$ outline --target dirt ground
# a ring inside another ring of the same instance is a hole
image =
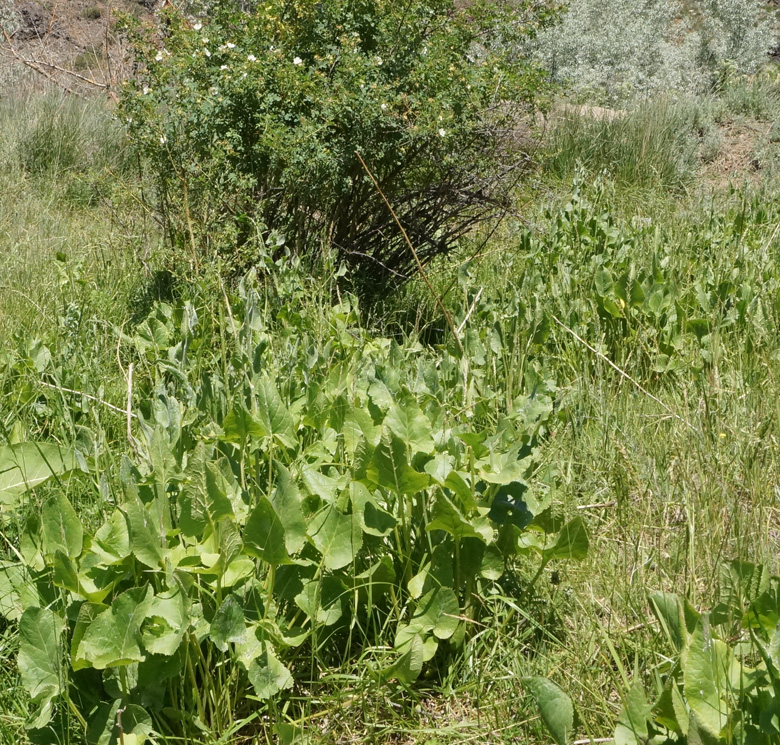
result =
[[[128,59],[116,28],[117,21],[123,13],[150,20],[157,0],[25,0],[0,0],[0,19],[3,23],[3,33],[0,37],[0,97],[12,90],[26,89],[33,90],[53,82],[83,94],[88,90],[111,92],[127,71]]]

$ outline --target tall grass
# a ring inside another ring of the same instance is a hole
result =
[[[90,305],[113,318],[120,297],[127,294],[139,280],[135,255],[147,254],[154,235],[153,224],[141,211],[131,209],[134,182],[132,154],[119,124],[101,101],[84,101],[52,91],[45,95],[19,94],[0,100],[0,239],[0,341],[23,329],[28,335],[57,324],[59,287],[69,282],[56,258],[59,253],[78,270],[72,288],[78,293],[71,301]]]
[[[591,174],[605,172],[621,186],[679,191],[685,188],[696,174],[702,133],[706,131],[707,125],[702,108],[693,103],[660,100],[643,104],[631,111],[610,113],[606,116],[586,108],[566,108],[559,114],[552,113],[541,166],[551,177],[570,180],[578,164]]]

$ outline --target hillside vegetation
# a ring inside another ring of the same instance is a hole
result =
[[[603,2],[582,0],[561,15],[531,4],[469,4],[454,15],[449,1],[411,0],[408,11],[386,2],[275,2],[243,9],[226,0],[163,15],[157,27],[125,21],[138,65],[117,106],[49,91],[18,91],[0,100],[0,411],[0,742],[92,745],[302,743],[758,743],[780,743],[780,582],[777,556],[780,413],[780,134],[780,79],[767,53],[774,39],[764,6],[730,1],[685,5],[693,41],[711,51],[631,77],[631,43],[605,58],[586,19],[603,18]],[[672,4],[641,22],[656,44],[675,46],[680,7]],[[696,68],[696,85],[665,86],[666,75]],[[566,46],[574,21],[587,30],[577,59]],[[627,72],[619,89],[602,84],[610,64]],[[567,60],[566,74],[548,61],[553,51]],[[615,18],[639,18],[628,1]]]

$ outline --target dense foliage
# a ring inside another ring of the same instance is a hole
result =
[[[414,0],[409,4],[378,0],[342,0],[283,2],[275,0],[248,12],[237,11],[233,2],[216,3],[204,20],[191,25],[177,14],[168,14],[164,37],[136,35],[138,56],[143,68],[123,99],[131,134],[143,151],[157,187],[156,200],[171,241],[184,244],[191,264],[218,252],[240,264],[275,230],[274,244],[283,241],[300,253],[314,255],[333,246],[347,263],[362,264],[371,280],[404,279],[416,263],[392,216],[358,157],[359,153],[395,210],[423,262],[452,248],[457,239],[477,223],[500,212],[523,159],[511,137],[519,108],[540,96],[541,74],[515,52],[514,39],[530,37],[546,14],[526,4],[497,8],[491,2],[457,10],[449,0]]]
[[[623,105],[638,97],[643,98],[661,93],[696,94],[709,91],[727,75],[753,73],[765,62],[775,40],[772,17],[761,0],[714,0],[645,2],[641,0],[579,0],[569,4],[560,24],[542,33],[532,45],[537,58],[554,79],[580,100],[611,105]]]
[[[0,499],[12,513],[31,487],[82,469],[106,492],[92,526],[81,517],[60,488],[22,526],[18,558],[0,566],[0,608],[7,619],[20,622],[19,670],[36,710],[28,725],[44,739],[58,732],[57,705],[66,700],[90,732],[112,734],[121,705],[124,729],[141,739],[151,730],[194,735],[201,726],[220,736],[251,714],[252,706],[318,674],[312,664],[345,665],[359,659],[381,677],[409,684],[471,636],[504,581],[516,586],[518,560],[538,576],[550,561],[586,556],[588,537],[581,517],[565,524],[551,497],[554,473],[529,490],[529,477],[540,468],[536,450],[553,414],[552,384],[529,369],[530,394],[508,398],[506,389],[492,389],[490,367],[480,342],[471,339],[467,358],[444,350],[437,354],[366,334],[350,301],[306,316],[299,313],[309,283],[293,272],[284,295],[276,297],[279,321],[273,322],[262,311],[263,299],[248,278],[229,314],[236,342],[223,367],[208,363],[214,319],[201,319],[191,303],[157,306],[129,340],[154,384],[136,413],[139,437],[133,458],[122,457],[114,476],[97,472],[96,434],[81,426],[79,442],[65,449],[45,443],[19,443],[0,448]],[[495,336],[492,366],[501,362],[502,349]],[[44,375],[52,356],[40,352]],[[28,369],[25,359],[17,360],[19,374]]]

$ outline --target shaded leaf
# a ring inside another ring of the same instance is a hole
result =
[[[79,658],[89,663],[97,670],[126,665],[144,660],[145,655],[141,648],[141,626],[152,603],[153,595],[150,587],[138,587],[127,591],[116,597],[110,607],[98,615],[85,630],[78,652]]]
[[[52,477],[62,475],[77,468],[77,460],[73,451],[53,443],[24,442],[0,447],[0,512],[5,505],[14,508],[18,505],[20,498],[25,492],[43,483]]]
[[[276,656],[272,647],[268,642],[262,642],[262,648],[259,654],[253,658],[247,667],[248,678],[253,687],[257,697],[264,700],[270,698],[283,690],[292,686],[293,680],[291,673]]]
[[[535,700],[540,712],[542,720],[553,739],[557,745],[569,745],[573,739],[574,727],[574,708],[569,696],[550,680],[544,677],[528,677],[523,679],[523,683]]]
[[[323,564],[330,569],[339,569],[351,563],[362,545],[362,533],[356,516],[341,513],[332,506],[327,506],[311,519],[309,527],[309,534],[315,546],[321,553]]]
[[[643,745],[649,736],[648,725],[648,717],[652,709],[647,700],[642,686],[639,681],[635,681],[624,701],[615,732],[615,745]]]
[[[292,555],[300,551],[306,541],[306,523],[303,511],[303,499],[288,470],[276,460],[275,467],[277,478],[277,484],[271,502],[283,528],[285,544],[288,553]]]
[[[48,608],[29,608],[22,614],[19,624],[19,650],[17,662],[23,685],[30,697],[32,703],[40,706],[40,713],[31,726],[40,728],[50,721],[52,701],[62,692],[61,677],[61,653],[60,640],[64,627],[62,619]]]
[[[586,527],[582,518],[576,517],[562,527],[554,544],[543,551],[543,559],[545,563],[554,560],[570,559],[581,560],[587,556],[589,541]]]
[[[269,564],[277,566],[288,561],[288,555],[286,550],[285,531],[283,525],[270,501],[264,495],[258,499],[257,505],[248,518],[243,534],[245,550],[251,555],[261,559]]]
[[[383,422],[396,437],[408,447],[412,454],[420,453],[429,454],[434,451],[434,441],[430,422],[415,401],[409,399],[400,404],[393,403],[390,408]]]
[[[41,515],[42,547],[46,555],[52,556],[59,550],[69,557],[76,557],[81,553],[83,545],[83,529],[79,518],[74,509],[64,494],[60,493],[55,497],[51,498],[44,504]]]
[[[218,609],[210,626],[210,637],[220,651],[226,652],[230,643],[240,643],[244,638],[246,631],[245,619],[242,606],[234,595],[228,595]]]

